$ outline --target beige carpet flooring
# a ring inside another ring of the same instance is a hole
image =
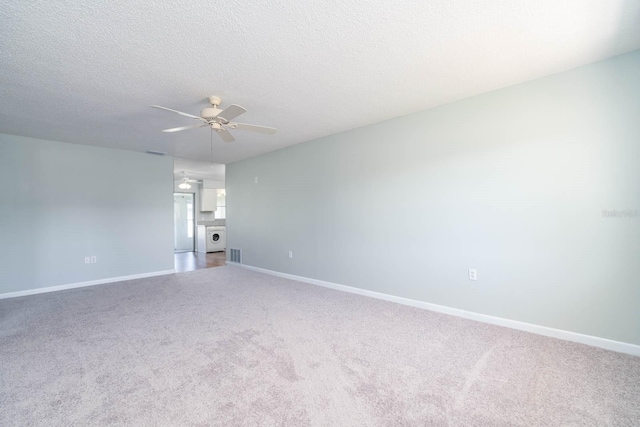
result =
[[[640,426],[640,358],[630,356],[300,283],[227,266],[217,268],[0,301],[0,426],[192,425],[241,426]]]

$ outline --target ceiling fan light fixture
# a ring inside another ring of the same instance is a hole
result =
[[[188,177],[187,177],[185,172],[183,170],[183,177],[182,181],[178,186],[179,188],[184,190],[192,188],[188,181]]]

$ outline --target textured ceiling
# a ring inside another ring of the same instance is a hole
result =
[[[202,180],[225,181],[225,165],[216,163],[212,164],[210,161],[194,160],[175,158],[174,163],[174,179],[179,180],[183,178],[183,172],[185,172],[190,179]]]
[[[155,0],[97,2],[93,0],[43,1],[5,1],[0,11],[0,132],[5,133],[140,151],[155,150],[193,161],[211,162],[210,129],[204,128],[170,134],[160,133],[161,129],[192,124],[194,120],[148,107],[155,103],[197,115],[210,94],[221,95],[224,106],[234,102],[249,110],[238,121],[277,127],[279,132],[274,136],[235,131],[236,142],[228,144],[213,136],[213,161],[228,163],[301,142],[424,109],[614,56],[640,48],[640,0],[390,0],[370,2],[339,0],[224,1],[197,0],[164,2]]]

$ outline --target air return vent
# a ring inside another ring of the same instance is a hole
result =
[[[242,264],[242,250],[240,249],[236,249],[230,248],[229,251],[229,261],[234,263],[241,264]]]

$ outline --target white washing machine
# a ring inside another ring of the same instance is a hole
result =
[[[224,251],[226,248],[226,226],[206,226],[206,252],[215,252]]]

